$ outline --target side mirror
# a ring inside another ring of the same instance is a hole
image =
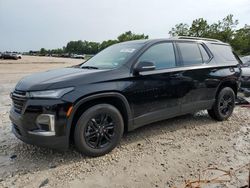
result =
[[[155,70],[155,68],[156,68],[154,63],[152,62],[146,61],[143,61],[139,62],[135,68],[135,73],[137,73],[137,74],[141,72],[150,71]]]

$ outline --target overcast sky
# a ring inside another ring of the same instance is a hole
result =
[[[129,30],[138,33],[145,33],[151,38],[158,38],[169,37],[168,32],[175,24],[182,22],[190,24],[194,19],[202,17],[207,19],[210,24],[219,20],[232,13],[240,22],[239,27],[244,26],[244,24],[250,24],[250,0],[150,0],[0,0],[0,51],[21,51],[38,50],[43,47],[48,49],[59,48],[66,45],[68,41],[75,40],[86,40],[99,42],[104,40],[116,38],[120,34]]]

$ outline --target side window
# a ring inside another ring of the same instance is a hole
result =
[[[204,62],[208,61],[210,58],[207,52],[201,44],[199,44],[199,47],[202,55],[203,61]]]
[[[161,44],[157,44],[151,47],[145,52],[142,55],[139,59],[139,61],[147,61],[154,62],[156,67],[156,69],[160,69],[171,68],[176,66],[176,62],[175,57],[174,48],[172,43],[159,43]]]
[[[230,46],[221,44],[213,44],[211,45],[215,48],[214,49],[218,55],[222,57],[224,60],[229,61],[235,61],[236,59],[232,51],[232,48]]]
[[[194,65],[198,64],[202,64],[203,63],[200,51],[198,47],[197,43],[181,43],[183,42],[179,43],[178,44],[181,54],[182,59],[184,66]]]

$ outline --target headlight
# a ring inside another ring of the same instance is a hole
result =
[[[52,90],[36,91],[31,92],[27,92],[27,97],[34,98],[60,98],[67,93],[68,93],[74,89],[73,87],[69,87],[69,88],[58,89]]]

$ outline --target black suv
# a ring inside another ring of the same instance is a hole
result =
[[[36,74],[23,78],[16,86],[11,95],[13,103],[10,113],[14,135],[23,141],[32,144],[60,149],[67,149],[71,140],[76,145],[77,149],[85,155],[98,156],[108,153],[120,142],[124,131],[130,131],[146,124],[201,110],[207,109],[210,116],[214,119],[220,121],[227,119],[233,112],[235,100],[239,86],[241,71],[238,61],[229,45],[220,41],[211,39],[183,37],[175,37],[177,38],[150,40],[142,40],[119,43],[105,49],[86,62],[78,66],[58,69]]]

